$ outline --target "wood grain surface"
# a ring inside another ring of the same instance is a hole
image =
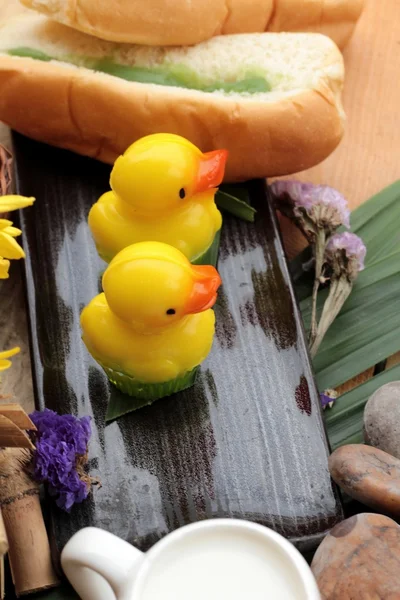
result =
[[[344,52],[346,71],[346,81],[344,93],[344,106],[348,117],[346,134],[344,140],[335,152],[325,162],[303,174],[301,179],[310,180],[317,183],[326,183],[338,189],[348,198],[350,205],[353,209],[386,186],[400,178],[400,138],[399,134],[400,122],[400,0],[367,0],[364,14],[349,45]]]
[[[12,395],[13,399],[21,404],[27,412],[31,411],[34,407],[33,389],[32,382],[25,302],[20,262],[16,261],[12,265],[10,271],[10,278],[6,280],[0,280],[0,350],[7,349],[14,346],[21,346],[21,353],[13,358],[13,367],[2,374],[0,384],[0,395]],[[0,0],[0,19],[7,18],[26,10],[15,0]],[[10,136],[7,128],[0,124],[0,143],[10,147]]]
[[[346,66],[346,83],[344,95],[344,104],[348,119],[346,135],[339,148],[322,164],[298,176],[302,179],[318,183],[326,183],[340,190],[348,199],[353,209],[384,187],[400,177],[400,109],[400,87],[398,83],[400,67],[400,0],[366,0],[366,7],[352,40],[344,53]],[[0,283],[0,349],[16,344],[21,345],[22,353],[14,359],[13,366],[2,378],[0,393],[11,393],[28,411],[33,405],[32,388],[23,293],[19,264],[13,264],[10,280]],[[6,18],[24,10],[16,0],[0,0],[0,18]],[[287,223],[283,223],[284,237],[290,255],[302,243]],[[0,130],[0,141],[7,143],[9,139],[7,130],[3,126]],[[366,378],[368,373],[357,378],[358,382]]]

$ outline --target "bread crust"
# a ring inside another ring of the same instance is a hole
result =
[[[15,130],[29,137],[110,163],[138,138],[156,132],[176,133],[186,137],[204,151],[225,148],[230,152],[225,181],[239,181],[253,178],[282,175],[297,172],[315,165],[323,160],[335,149],[343,134],[343,114],[338,103],[339,89],[333,91],[323,79],[319,81],[316,89],[286,95],[277,102],[263,102],[256,99],[239,101],[232,98],[183,89],[133,83],[107,75],[58,63],[47,63],[27,58],[0,56],[0,119]]]
[[[269,31],[312,31],[326,34],[334,40],[339,47],[343,47],[351,36],[363,8],[364,0],[198,0],[191,2],[180,0],[111,0],[20,0],[23,4],[71,27],[109,41],[154,45],[192,45],[221,34],[262,32]]]

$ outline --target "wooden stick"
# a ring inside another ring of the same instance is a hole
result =
[[[7,536],[1,511],[0,512],[0,600],[4,600],[5,588],[4,590],[5,585],[4,570],[4,556],[8,550],[8,543]]]
[[[0,451],[0,503],[9,544],[9,558],[12,576],[17,597],[56,586],[59,582],[54,572],[51,559],[50,548],[41,510],[38,485],[29,476],[27,469],[31,459],[31,454],[27,450],[10,448]]]
[[[4,146],[0,145],[0,195],[6,195],[12,182],[11,177],[12,155]]]
[[[28,448],[33,450],[34,446],[28,435],[23,431],[9,419],[5,415],[0,414],[0,447],[5,448]]]
[[[36,431],[36,427],[27,414],[19,404],[15,403],[7,403],[3,404],[0,404],[0,414],[7,418],[20,428],[20,429],[32,431]]]
[[[5,596],[5,586],[4,567],[4,557],[1,557],[0,560],[0,600],[3,600]]]
[[[0,512],[0,556],[1,558],[7,553],[8,549],[8,543],[7,536],[3,519],[1,511]]]

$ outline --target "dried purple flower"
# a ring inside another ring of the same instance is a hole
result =
[[[326,281],[324,273],[325,251],[327,239],[341,225],[350,226],[350,212],[345,198],[336,190],[328,186],[305,183],[294,180],[276,181],[271,186],[272,193],[279,201],[278,209],[285,215],[293,220],[313,247],[313,254],[315,269],[315,273],[312,297],[312,305],[311,324],[309,336],[309,342],[312,347],[317,336],[317,296],[320,284]]]
[[[309,198],[309,206],[306,208],[311,208],[312,204],[310,198],[310,193],[313,187],[313,184],[309,184],[296,180],[277,180],[271,184],[270,188],[274,196],[279,199],[286,197],[289,197],[296,205],[301,199],[305,203]]]
[[[339,277],[342,274],[347,275],[350,280],[355,280],[359,272],[364,269],[364,262],[367,250],[366,247],[360,237],[353,233],[348,232],[333,234],[328,243],[326,249],[326,260],[332,266],[335,276]]]
[[[46,409],[42,412],[37,411],[29,415],[37,428],[36,450],[34,456],[34,474],[36,479],[42,482],[47,482],[50,495],[54,496],[58,506],[69,512],[73,504],[82,502],[88,495],[90,488],[90,479],[84,473],[83,466],[91,433],[90,417],[77,418],[72,415],[59,415],[53,411]]]
[[[335,402],[337,398],[337,392],[334,390],[325,390],[325,392],[320,394],[321,404],[321,405],[324,410],[328,407],[331,408]]]
[[[49,485],[49,494],[55,497],[56,504],[62,509],[69,512],[74,504],[83,502],[88,497],[89,487],[86,482],[81,479],[76,471],[72,471],[69,476],[62,489],[51,485]]]
[[[290,180],[288,181],[275,181],[271,186],[272,192],[276,198],[292,205],[293,216],[304,233],[309,238],[317,234],[319,229],[323,229],[330,233],[342,224],[349,229],[350,223],[350,211],[346,199],[337,190],[325,185],[317,185]],[[285,214],[288,216],[286,208]]]

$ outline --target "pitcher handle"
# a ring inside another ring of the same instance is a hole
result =
[[[81,530],[74,535],[66,545],[61,554],[61,563],[66,576],[82,600],[115,600],[120,598],[123,588],[134,575],[135,566],[139,567],[145,555],[133,546],[110,533],[100,529],[88,527]]]

